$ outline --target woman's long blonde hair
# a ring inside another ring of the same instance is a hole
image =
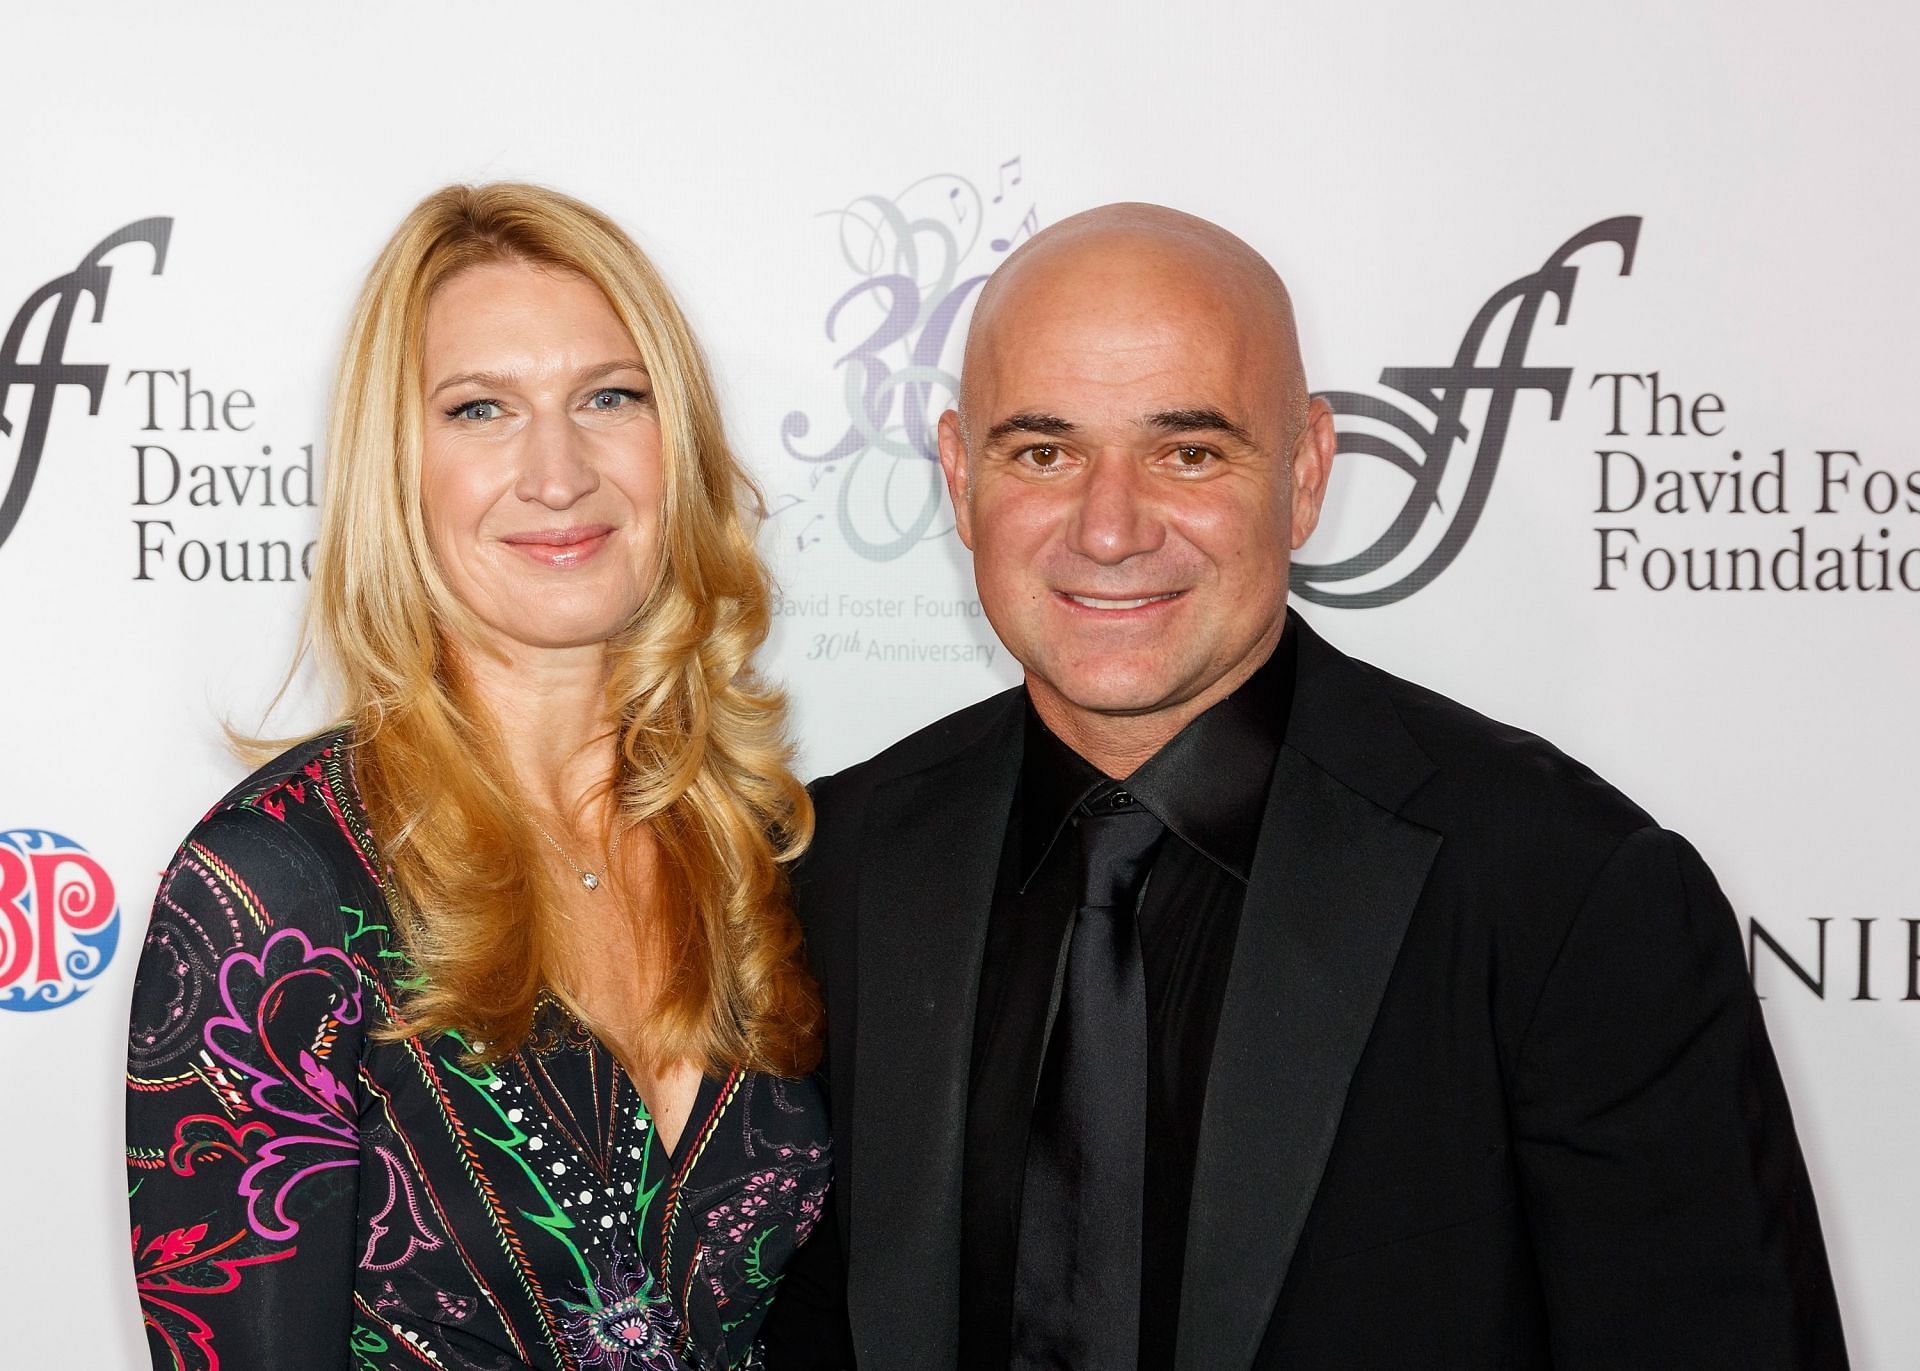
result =
[[[646,824],[656,839],[665,889],[649,893],[642,946],[663,961],[643,1050],[655,1064],[690,1058],[709,1070],[743,1067],[799,1076],[818,1062],[821,1006],[803,959],[781,864],[797,856],[811,836],[811,803],[790,770],[781,693],[758,679],[750,660],[768,632],[770,589],[746,519],[760,497],[727,444],[708,370],[682,314],[650,261],[610,219],[577,200],[540,187],[506,183],[438,190],[407,215],[371,270],[354,310],[336,384],[309,632],[314,647],[339,678],[359,789],[389,870],[398,936],[423,977],[405,1005],[401,1035],[459,1030],[483,1060],[513,1052],[529,1037],[543,990],[574,1004],[556,975],[558,885],[488,722],[463,685],[453,646],[476,642],[471,614],[456,600],[429,550],[421,506],[422,338],[429,301],[452,276],[482,263],[520,262],[579,275],[598,287],[635,342],[652,380],[663,444],[664,503],[656,578],[639,612],[610,642],[606,710],[619,735],[618,822]]]

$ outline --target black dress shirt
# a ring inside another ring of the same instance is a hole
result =
[[[1290,623],[1278,647],[1242,688],[1201,715],[1124,781],[1111,781],[1051,733],[1028,704],[1023,765],[1003,847],[982,968],[970,1080],[963,1178],[961,1366],[986,1368],[1007,1365],[1020,1202],[1033,1101],[1058,1000],[1058,976],[1079,885],[1077,844],[1060,840],[1076,808],[1116,790],[1126,790],[1165,824],[1138,915],[1146,982],[1149,1042],[1140,1342],[1142,1371],[1172,1365],[1195,1155],[1217,1022],[1275,760],[1285,735],[1294,682],[1295,637]]]

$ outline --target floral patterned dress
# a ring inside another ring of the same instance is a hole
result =
[[[787,1260],[817,1219],[831,1170],[824,1103],[815,1085],[744,1071],[704,1082],[677,1148],[665,1149],[635,1088],[609,1051],[553,1001],[544,1003],[534,1040],[496,1068],[469,1065],[458,1037],[376,1043],[370,1031],[393,1017],[416,973],[393,939],[378,858],[354,789],[345,738],[334,733],[294,749],[235,790],[190,835],[162,880],[138,971],[129,1046],[127,1148],[134,1262],[154,1366],[188,1371],[604,1368],[608,1371],[705,1371],[758,1364],[755,1336]]]

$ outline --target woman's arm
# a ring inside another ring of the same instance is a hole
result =
[[[133,1258],[154,1367],[186,1371],[342,1371],[349,1366],[358,1172],[357,1079],[365,1002],[332,872],[304,837],[266,809],[241,806],[217,811],[194,830],[162,879],[136,977],[129,1045],[127,1141]]]

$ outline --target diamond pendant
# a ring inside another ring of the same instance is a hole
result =
[[[587,890],[594,891],[599,887],[600,880],[593,872],[581,872],[581,881]]]

